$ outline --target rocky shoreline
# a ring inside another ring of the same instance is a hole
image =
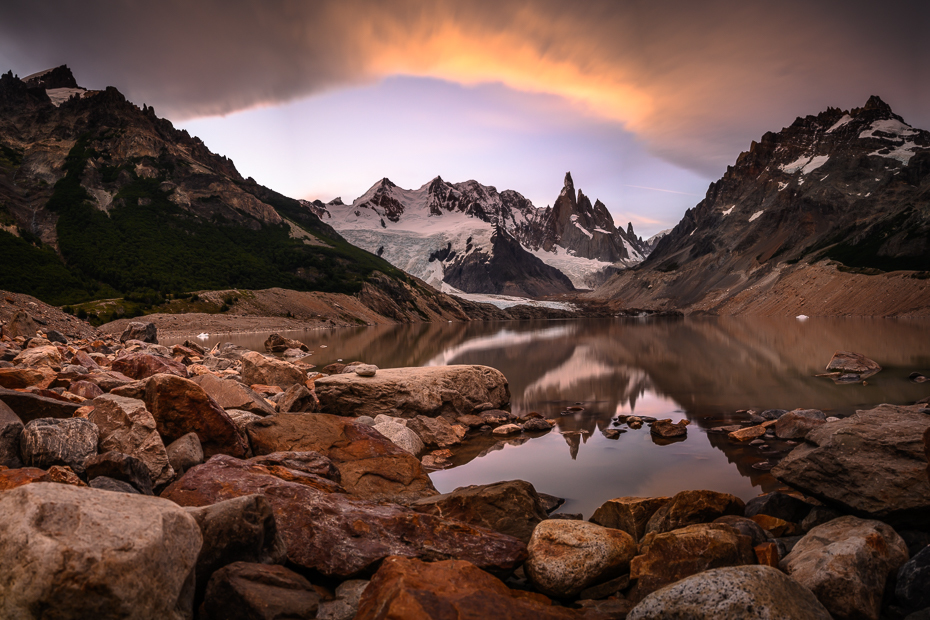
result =
[[[132,323],[119,338],[68,338],[58,331],[8,324],[0,341],[0,544],[6,577],[0,580],[0,617],[343,618],[525,617],[530,618],[930,618],[930,411],[925,404],[877,407],[840,420],[802,410],[762,412],[755,425],[727,430],[733,442],[785,437],[798,443],[770,472],[797,491],[765,494],[749,501],[711,490],[683,491],[671,497],[620,497],[604,503],[588,520],[556,512],[562,502],[517,479],[437,493],[427,472],[447,465],[452,449],[476,434],[531,435],[549,432],[556,420],[512,414],[507,378],[492,368],[477,366],[383,369],[359,362],[314,368],[299,342],[272,335],[263,353],[225,344],[206,351],[194,342],[161,347],[154,324]],[[621,422],[632,428],[648,425],[654,439],[673,441],[687,433],[687,424],[628,417]]]

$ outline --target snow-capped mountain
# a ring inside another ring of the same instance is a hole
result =
[[[384,178],[348,206],[339,198],[325,205],[319,201],[302,203],[351,242],[379,255],[401,269],[447,291],[533,296],[567,292],[577,288],[591,288],[620,268],[641,262],[648,252],[646,244],[631,230],[617,229],[605,206],[598,201],[593,205],[581,191],[575,192],[571,176],[566,174],[564,187],[553,207],[538,208],[515,190],[500,191],[472,180],[453,184],[438,177],[416,190],[403,189]]]

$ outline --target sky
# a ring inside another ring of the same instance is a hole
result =
[[[605,203],[620,226],[630,222],[645,237],[675,224],[752,141],[830,106],[846,109],[863,105],[870,95],[879,95],[910,124],[930,129],[930,47],[922,43],[930,17],[930,4],[922,0],[863,1],[597,0],[575,3],[553,0],[446,0],[184,1],[86,0],[82,2],[5,2],[0,8],[0,70],[24,75],[68,63],[82,87],[115,86],[136,104],[154,106],[157,114],[200,137],[212,151],[231,157],[242,174],[294,198],[351,201],[384,176],[406,188],[419,187],[438,175],[451,182],[470,180],[520,192],[540,207],[553,203],[569,170],[577,188]]]

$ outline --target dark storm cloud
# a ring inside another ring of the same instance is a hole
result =
[[[818,112],[828,106],[861,106],[872,93],[883,97],[912,124],[930,127],[928,105],[930,46],[922,45],[923,30],[930,21],[930,4],[920,1],[863,2],[597,1],[593,2],[474,0],[468,2],[393,0],[374,2],[343,0],[336,2],[133,2],[6,3],[0,10],[0,52],[20,75],[66,62],[82,84],[92,87],[115,85],[136,102],[154,104],[159,112],[176,119],[230,112],[259,105],[270,105],[395,74],[427,76],[464,83],[501,82],[515,89],[561,95],[597,115],[623,123],[660,156],[699,171],[713,175],[752,139],[790,123],[795,116]]]

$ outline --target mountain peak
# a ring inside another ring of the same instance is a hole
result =
[[[564,181],[563,191],[566,191],[571,194],[574,194],[574,189],[573,180],[570,172],[567,172],[565,176]]]
[[[63,65],[38,72],[25,77],[22,80],[28,87],[33,88],[54,89],[61,88],[80,88],[77,83],[70,69],[67,65]]]
[[[874,110],[883,112],[892,113],[892,108],[877,95],[872,95],[862,109],[865,110]]]

